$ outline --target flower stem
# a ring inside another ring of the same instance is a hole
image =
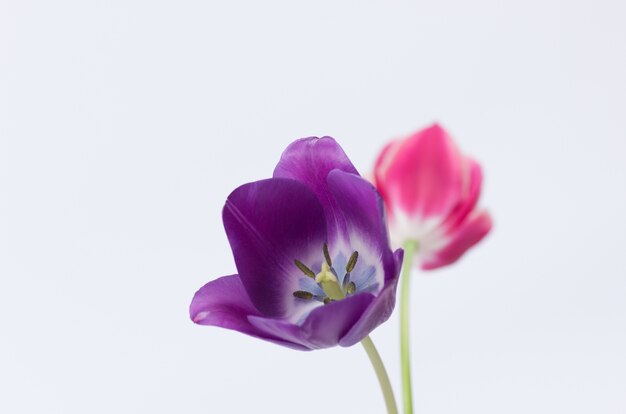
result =
[[[417,249],[417,242],[413,240],[406,240],[403,246],[404,250],[404,260],[401,278],[400,297],[400,335],[401,357],[401,368],[404,414],[412,414],[413,410],[411,375],[410,350],[410,325],[409,321],[410,311],[410,290],[412,262],[415,253]]]
[[[361,342],[375,370],[377,376],[384,396],[388,414],[397,414],[398,411],[395,399],[389,378],[381,358],[374,344],[369,336],[366,336]]]

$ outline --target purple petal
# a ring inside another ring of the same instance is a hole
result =
[[[349,332],[340,339],[339,344],[344,347],[349,347],[359,342],[377,327],[389,318],[395,306],[396,284],[385,287],[379,294],[357,323],[352,328]]]
[[[398,249],[393,254],[393,262],[390,269],[384,269],[391,274],[385,282],[385,286],[359,320],[346,335],[341,338],[338,345],[345,346],[351,346],[359,342],[390,317],[396,304],[396,290],[400,276],[400,271],[402,268],[402,260],[404,257],[404,250]]]
[[[296,343],[290,342],[262,331],[257,328],[248,321],[248,315],[261,315],[259,311],[254,307],[238,275],[231,275],[222,277],[208,283],[195,293],[190,306],[190,317],[196,324],[215,326],[233,330],[255,337],[295,349],[307,349]]]
[[[340,233],[345,233],[345,223],[337,219],[342,217],[334,199],[329,193],[327,179],[329,172],[335,169],[358,175],[357,171],[337,142],[332,137],[311,137],[298,140],[289,145],[282,155],[274,171],[274,177],[292,178],[303,183],[313,191],[320,201],[326,215],[328,226],[328,233],[331,238]]]
[[[392,253],[389,247],[389,242],[384,219],[384,205],[381,197],[372,184],[361,177],[334,169],[328,176],[329,189],[343,215],[350,241],[353,246],[357,245],[359,241],[363,241],[373,251],[382,258],[386,280],[393,275],[395,267]]]
[[[358,235],[368,239],[371,245],[378,251],[389,250],[387,232],[384,222],[384,211],[382,199],[372,184],[359,176],[338,170],[332,170],[327,177],[329,191],[339,208],[339,212],[346,224],[349,235]]]
[[[336,346],[344,335],[351,330],[352,326],[358,321],[374,299],[374,296],[368,293],[362,293],[354,296],[319,307],[311,312],[302,325],[296,325],[285,320],[265,318],[254,316],[249,317],[250,323],[267,334],[280,338],[289,343],[297,343],[312,350]]]
[[[298,290],[298,280],[303,276],[293,262],[297,259],[306,264],[319,259],[326,236],[326,227],[324,213],[316,196],[303,184],[292,179],[274,178],[242,185],[230,194],[223,211],[223,221],[239,274],[252,302],[261,313],[270,317],[287,317],[293,309],[294,303],[293,291]]]
[[[396,290],[400,272],[403,255],[402,249],[398,249],[394,254],[394,268],[391,273],[392,277],[386,282],[385,286],[368,308],[363,314],[360,319],[345,336],[342,337],[338,344],[344,347],[348,347],[353,345],[360,341],[377,327],[388,319],[392,313],[395,305]]]
[[[303,324],[303,330],[308,333],[309,341],[316,346],[320,348],[324,348],[334,346],[338,344],[340,340],[362,316],[365,311],[370,305],[375,298],[372,294],[366,293],[360,293],[342,300],[329,303],[330,304],[314,309]]]

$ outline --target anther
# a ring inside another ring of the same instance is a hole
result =
[[[315,273],[305,265],[303,263],[296,259],[297,260],[294,260],[295,265],[307,276],[311,278],[315,279]]]
[[[349,294],[353,294],[356,290],[356,286],[354,282],[350,282],[347,287],[346,290],[347,293]]]
[[[350,277],[351,277],[350,273],[346,273],[343,280],[342,284],[342,288],[345,290],[347,290],[347,287],[350,282]]]
[[[329,267],[332,267],[332,263],[329,252],[328,247],[326,243],[324,243],[323,248],[323,253],[326,261]]]
[[[333,301],[334,301],[334,300],[328,297],[325,297],[323,301],[324,305],[325,305]]]
[[[352,271],[356,265],[358,257],[358,251],[354,251],[350,257],[346,266],[346,272],[348,272],[348,273]]]
[[[294,293],[293,291],[293,296],[297,298],[302,299],[308,300],[312,299],[314,295],[310,292],[306,291],[295,291]]]

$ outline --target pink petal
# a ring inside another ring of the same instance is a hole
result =
[[[483,175],[480,165],[473,160],[467,158],[465,161],[464,182],[463,189],[460,200],[443,223],[443,227],[449,235],[453,233],[462,225],[467,216],[472,212],[476,205],[480,196]]]
[[[446,216],[460,201],[464,187],[463,176],[464,160],[448,134],[436,124],[401,141],[394,142],[384,149],[377,163],[375,174],[377,187],[385,199],[391,215],[396,208],[411,216],[419,216],[425,218],[435,216]]]
[[[451,264],[457,260],[470,248],[476,244],[484,237],[488,234],[492,226],[492,221],[488,211],[481,211],[473,214],[461,224],[451,236],[451,238],[447,245],[423,261],[421,265],[422,269],[427,270],[433,269]]]

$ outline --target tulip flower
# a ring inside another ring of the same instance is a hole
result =
[[[388,144],[379,155],[374,171],[375,184],[384,199],[388,216],[388,224],[392,246],[404,246],[405,259],[400,291],[400,325],[401,361],[404,413],[412,414],[412,398],[409,331],[410,273],[414,255],[417,263],[425,270],[438,268],[455,262],[469,249],[487,235],[493,225],[488,212],[476,208],[481,188],[482,174],[480,165],[460,152],[447,132],[436,124],[407,137]]]
[[[271,178],[241,185],[228,196],[223,211],[223,222],[237,268],[237,274],[221,277],[206,284],[195,294],[190,307],[190,317],[197,324],[223,327],[297,350],[314,350],[338,345],[346,347],[362,341],[375,367],[385,394],[388,410],[395,413],[395,404],[387,376],[368,334],[390,316],[395,304],[395,293],[402,260],[402,249],[391,252],[387,236],[382,200],[372,185],[361,177],[336,141],[329,137],[296,140],[285,150]]]
[[[379,155],[374,171],[375,183],[385,202],[392,246],[400,246],[408,240],[416,241],[418,262],[423,269],[435,269],[455,262],[470,248],[480,241],[491,230],[492,222],[488,211],[475,209],[481,190],[482,176],[481,167],[477,162],[461,154],[449,135],[443,128],[436,124],[407,137],[388,144]]]

